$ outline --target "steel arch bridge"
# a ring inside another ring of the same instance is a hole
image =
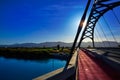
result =
[[[82,41],[87,38],[89,38],[93,41],[92,42],[93,47],[95,47],[94,40],[94,32],[96,25],[96,24],[101,17],[106,13],[116,7],[120,6],[120,1],[116,1],[114,2],[111,0],[94,0],[94,2],[92,6],[92,8],[89,15],[87,22],[83,31],[84,32],[81,32],[82,28],[83,28],[83,24],[85,21],[88,9],[90,5],[91,0],[88,0],[86,7],[84,11],[84,13],[79,24],[76,36],[74,40],[73,46],[72,46],[71,50],[70,54],[71,52],[70,58],[69,58],[67,63],[66,66],[68,66],[71,59],[73,55],[75,49],[79,36],[80,33],[82,33],[82,34],[80,38],[79,42],[77,46],[77,49],[79,49],[81,50],[76,50],[78,51],[78,56],[77,58],[78,62],[78,66],[80,70],[84,72],[81,68],[82,64],[81,61],[82,63],[82,59],[83,60],[83,64],[85,64],[84,61],[85,61],[85,57],[84,53],[86,54],[87,54],[87,52],[85,49],[85,53],[83,49],[83,53],[81,49],[80,49],[81,45]],[[83,77],[83,73],[79,72],[77,73],[81,74]],[[87,65],[90,64],[91,63],[86,62]],[[89,79],[92,80],[97,80],[93,78],[94,79]],[[86,77],[81,78],[84,80],[85,80],[84,78]],[[89,73],[88,76],[91,76]],[[85,67],[86,65],[82,65]],[[95,65],[90,66],[92,67]],[[94,69],[93,71],[95,71]]]

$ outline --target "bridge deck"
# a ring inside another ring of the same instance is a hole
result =
[[[79,50],[78,55],[78,80],[120,80],[120,72],[117,72],[110,67],[110,66],[105,64],[100,60],[94,58],[89,55],[85,52],[81,50]]]

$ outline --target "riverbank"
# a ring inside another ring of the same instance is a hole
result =
[[[65,49],[60,48],[59,50],[55,48],[0,48],[0,56],[7,58],[15,58],[19,59],[32,60],[36,60],[50,58],[55,58],[62,59],[66,60],[69,55],[70,50],[68,49],[70,48],[63,48]]]

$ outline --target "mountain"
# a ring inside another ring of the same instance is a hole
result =
[[[0,45],[0,47],[56,47],[58,45],[62,46],[61,47],[65,46],[63,47],[71,47],[72,45],[72,43],[58,42],[46,42],[42,43],[25,43],[19,44],[5,45]]]
[[[5,45],[0,45],[0,47],[56,47],[58,45],[62,46],[61,47],[65,46],[63,47],[71,47],[73,43],[57,42],[45,42],[43,43],[25,43],[19,44]],[[118,43],[111,41],[104,41],[102,42],[95,42],[95,46],[98,47],[100,46],[105,47],[118,47]],[[83,47],[88,47],[89,45],[92,46],[92,43],[90,42],[84,42],[80,45]],[[120,43],[119,44],[120,46]]]

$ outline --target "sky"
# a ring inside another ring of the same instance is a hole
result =
[[[75,35],[79,22],[81,15],[83,12],[84,6],[82,6],[80,5],[86,3],[79,0],[57,0],[1,0],[0,3],[0,25],[0,44],[4,44],[21,43],[26,43],[32,42],[37,43],[51,41],[58,41],[73,42],[73,39]]]
[[[59,41],[66,42],[73,42],[74,38],[76,34],[79,23],[79,22],[81,19],[81,17],[85,8],[86,2],[86,0],[0,0],[0,44],[6,44],[25,43],[32,43],[51,42],[55,42]]]

